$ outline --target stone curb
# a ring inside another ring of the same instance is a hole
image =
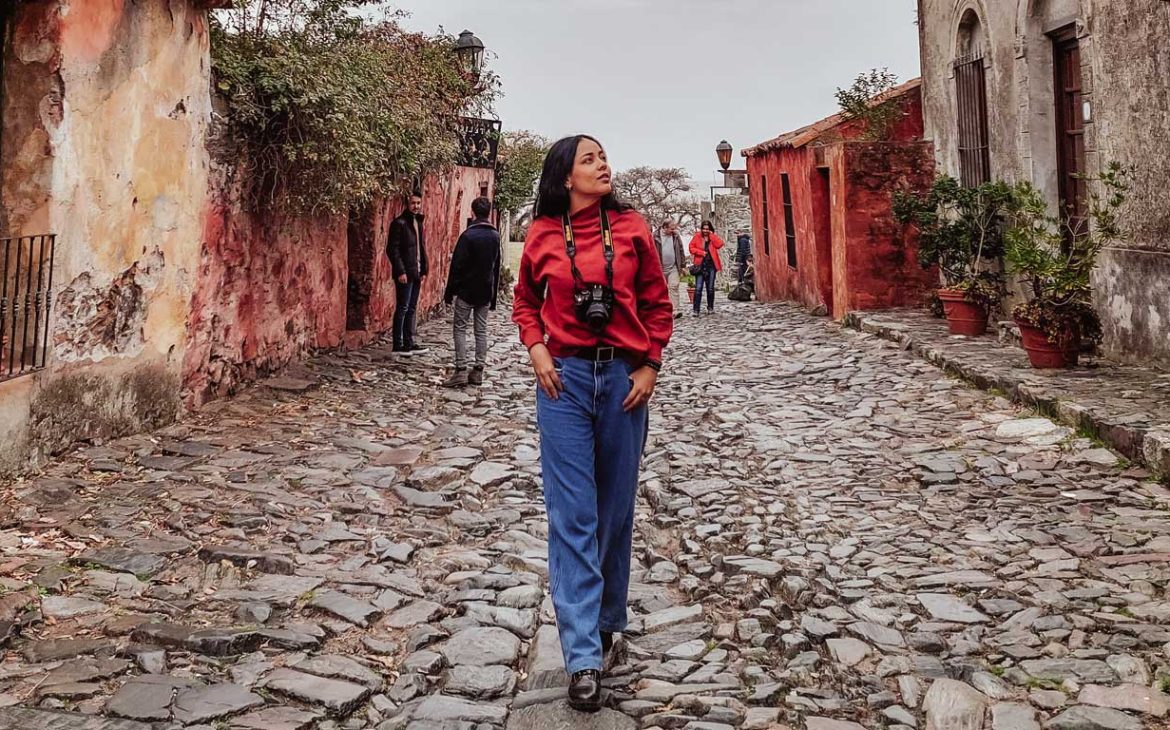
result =
[[[1144,465],[1161,478],[1170,478],[1170,426],[1150,427],[1125,423],[1123,414],[1113,414],[1094,409],[1070,399],[1058,391],[1037,387],[1006,374],[990,372],[973,364],[960,361],[945,350],[915,337],[912,333],[889,323],[875,321],[868,315],[882,313],[850,312],[843,320],[843,326],[896,343],[931,364],[981,389],[1002,391],[1014,402],[1030,407],[1070,427],[1094,434],[1106,444],[1132,461]]]

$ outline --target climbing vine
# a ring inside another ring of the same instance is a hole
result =
[[[478,84],[462,69],[453,50],[453,38],[407,32],[398,24],[402,14],[388,11],[377,0],[236,0],[232,9],[216,12],[212,27],[212,57],[215,89],[226,103],[228,131],[239,150],[244,198],[252,207],[285,206],[305,212],[343,212],[381,196],[401,191],[411,179],[454,162],[457,156],[457,119],[472,100],[490,103],[498,86],[491,76]]]

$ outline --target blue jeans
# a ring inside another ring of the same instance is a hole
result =
[[[708,269],[704,268],[696,278],[694,304],[693,308],[696,315],[700,312],[704,288],[706,289],[708,302],[707,308],[710,312],[714,307],[715,288],[717,272],[713,269]]]
[[[554,359],[565,389],[555,401],[538,388],[537,405],[544,496],[549,522],[549,564],[551,591],[567,673],[602,668],[601,632],[621,632],[626,628],[633,522],[640,464],[648,433],[648,407],[625,413],[621,407],[630,390],[633,367],[622,360],[599,364],[579,358]]]
[[[419,281],[409,279],[407,283],[395,282],[396,294],[396,304],[393,319],[393,349],[398,350],[404,348],[408,349],[414,345],[413,337],[416,311],[421,286]]]

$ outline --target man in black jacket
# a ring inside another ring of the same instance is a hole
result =
[[[475,220],[460,236],[453,253],[444,296],[446,302],[454,306],[453,325],[455,353],[455,371],[445,384],[448,388],[482,384],[488,346],[487,328],[489,310],[494,311],[496,307],[501,257],[499,232],[488,221],[493,206],[487,197],[478,197],[471,204]],[[475,364],[468,372],[467,327],[474,316]]]
[[[748,260],[751,255],[751,238],[747,230],[741,229],[738,236],[737,243],[737,255],[738,283],[743,284],[748,265]]]
[[[388,237],[387,254],[391,262],[396,291],[396,306],[393,319],[393,351],[405,355],[419,354],[428,351],[414,342],[414,330],[416,311],[420,290],[428,275],[428,260],[425,245],[424,220],[421,195],[415,193],[409,198],[408,209],[392,221]]]

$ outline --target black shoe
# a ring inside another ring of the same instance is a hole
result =
[[[596,712],[601,709],[602,690],[600,670],[589,669],[574,673],[571,678],[568,693],[568,702],[571,708],[583,712]]]

